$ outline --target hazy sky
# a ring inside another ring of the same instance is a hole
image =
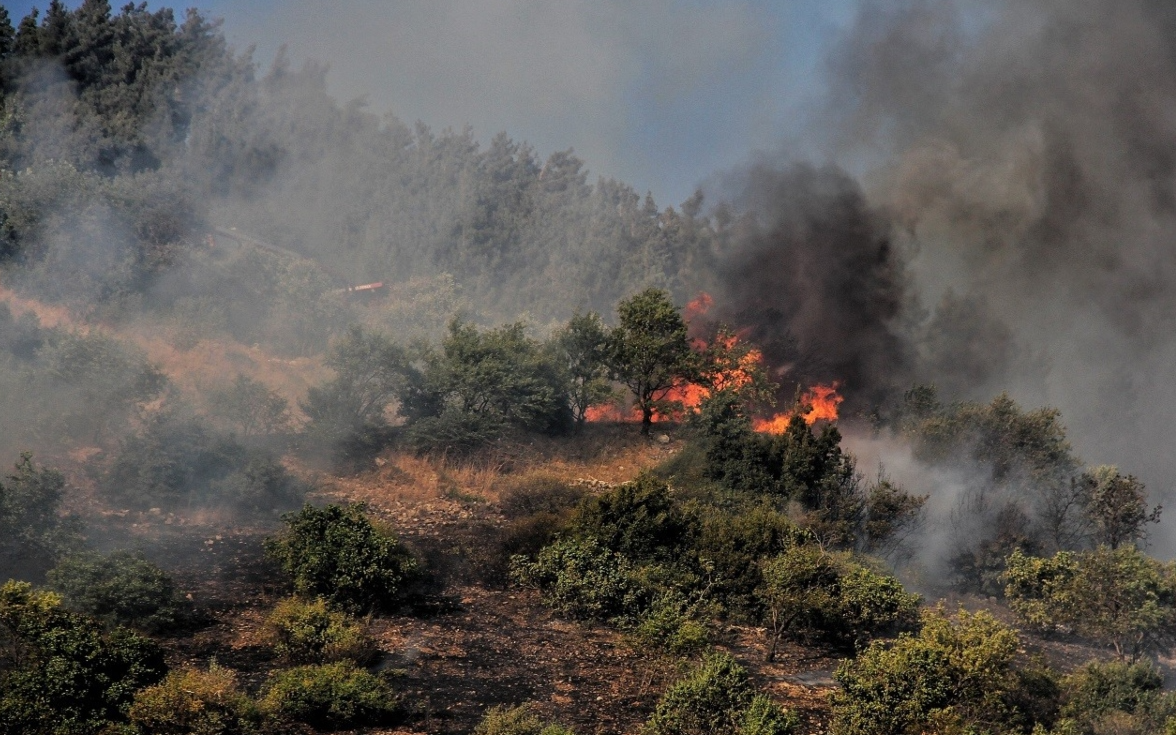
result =
[[[542,155],[572,147],[585,159],[594,173],[620,178],[642,190],[651,189],[661,204],[678,204],[709,174],[742,161],[753,151],[789,147],[805,158],[804,119],[819,95],[823,52],[852,19],[857,0],[276,0],[206,0],[197,6],[208,16],[224,18],[226,35],[239,50],[256,43],[256,58],[265,68],[283,43],[296,63],[309,58],[329,62],[331,91],[343,100],[366,95],[373,112],[392,112],[409,123],[419,119],[435,128],[471,126],[484,142],[501,129],[534,145]],[[15,24],[32,6],[44,7],[48,1],[6,3]]]

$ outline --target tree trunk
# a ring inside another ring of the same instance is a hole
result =
[[[651,406],[646,405],[642,407],[642,426],[641,431],[642,435],[649,435],[652,424],[653,410]]]

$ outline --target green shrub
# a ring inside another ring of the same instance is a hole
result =
[[[28,583],[9,582],[0,587],[0,682],[0,732],[74,735],[94,733],[109,724],[124,721],[124,711],[137,691],[161,680],[167,671],[162,651],[154,642],[121,628],[106,634],[92,619],[60,609],[60,599],[53,593],[36,591]]]
[[[515,476],[508,476],[496,482],[503,514],[513,520],[541,514],[552,516],[560,516],[575,508],[585,496],[586,492],[584,488],[569,484],[557,475],[541,472]]]
[[[642,729],[643,735],[749,735],[761,733],[790,734],[797,724],[794,716],[782,710],[754,690],[746,670],[728,654],[716,653],[708,656],[688,675],[671,686],[660,699],[653,714]]]
[[[291,576],[296,592],[308,596],[321,597],[353,613],[392,606],[407,582],[417,574],[417,563],[390,529],[372,523],[365,514],[363,505],[358,504],[345,507],[331,505],[318,509],[308,504],[301,511],[282,516],[287,528],[281,535],[266,540],[266,553]]]
[[[1061,552],[1050,558],[1035,558],[1017,552],[1009,556],[1003,578],[1010,607],[1029,625],[1048,630],[1063,626],[1088,639],[1113,646],[1120,656],[1135,659],[1147,652],[1168,652],[1176,642],[1176,565],[1155,560],[1132,547],[1100,548],[1085,553]]]
[[[346,660],[333,663],[302,666],[273,673],[263,688],[260,704],[263,711],[280,718],[306,723],[320,729],[337,729],[386,724],[396,716],[398,709],[396,696],[383,678],[370,674]]]
[[[571,729],[555,724],[545,723],[525,704],[514,708],[494,707],[487,711],[474,731],[474,735],[574,735]]]
[[[780,637],[786,634],[813,636],[839,641],[861,644],[878,635],[914,625],[920,596],[907,593],[895,578],[872,571],[856,562],[848,554],[827,552],[814,545],[794,547],[764,562],[762,570],[763,582],[758,592],[763,604],[765,618],[771,638],[767,658],[772,661]]]
[[[604,547],[593,538],[583,539],[562,539],[542,549],[535,561],[517,555],[512,561],[511,577],[518,583],[540,590],[545,604],[571,618],[600,620],[635,615],[643,607],[644,593],[635,578],[635,569],[626,558]]]
[[[100,484],[105,493],[118,501],[137,507],[160,507],[225,506],[246,512],[271,512],[296,506],[304,492],[301,484],[286,472],[277,459],[265,452],[248,448],[229,435],[220,434],[182,407],[168,407],[150,417],[140,432],[123,440]]]
[[[50,588],[60,593],[69,608],[96,617],[110,624],[128,626],[152,632],[157,632],[173,628],[185,621],[188,611],[184,601],[178,594],[170,576],[139,553],[119,551],[106,556],[91,552],[67,556],[47,574]]]
[[[710,512],[706,514],[696,552],[701,561],[712,568],[713,587],[712,594],[729,612],[751,620],[756,620],[761,616],[762,602],[755,592],[762,584],[761,559],[775,556],[797,545],[812,541],[812,535],[801,529],[784,514],[769,507],[757,506],[741,511]]]
[[[691,543],[696,525],[671,498],[666,483],[646,472],[634,480],[603,494],[587,498],[579,508],[572,522],[573,532],[578,536],[595,538],[605,547],[631,560],[657,559],[667,560],[674,559],[676,550]]]
[[[469,413],[453,409],[445,411],[437,416],[425,416],[414,421],[405,430],[405,439],[412,450],[420,455],[442,454],[449,456],[463,456],[501,437],[506,430],[506,425],[498,416]]]
[[[642,612],[633,628],[633,632],[638,640],[644,644],[680,655],[686,655],[698,652],[708,646],[710,635],[706,624],[701,618],[703,605],[692,604],[679,593],[667,592],[656,596],[647,609]]]
[[[194,668],[172,672],[161,683],[138,691],[128,711],[128,719],[137,732],[147,735],[249,735],[256,732],[261,717],[255,703],[238,688],[235,674],[230,670],[220,667],[214,661],[206,672]]]
[[[323,663],[347,659],[363,664],[376,654],[376,642],[367,635],[363,624],[343,613],[329,609],[326,602],[320,598],[309,602],[295,597],[280,601],[264,622],[264,630],[276,654],[290,663]]]
[[[61,554],[80,546],[79,522],[73,518],[64,518],[58,513],[65,486],[64,476],[55,470],[35,466],[30,453],[24,453],[16,464],[13,474],[0,483],[0,579],[15,577],[36,582]]]
[[[1102,662],[1092,661],[1061,680],[1062,705],[1059,713],[1064,725],[1082,734],[1107,732],[1112,721],[1122,725],[1130,723],[1133,730],[1139,732],[1161,732],[1168,720],[1176,713],[1176,694],[1165,692],[1163,675],[1152,662]]]
[[[960,732],[994,730],[1013,716],[1010,699],[1017,682],[1012,666],[1019,644],[1017,634],[984,612],[973,614],[962,611],[950,618],[940,610],[929,610],[923,616],[923,628],[916,634],[904,634],[892,643],[874,642],[855,659],[843,661],[833,676],[842,687],[831,696],[834,735],[902,735],[913,732]]]

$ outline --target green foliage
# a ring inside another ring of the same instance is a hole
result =
[[[211,395],[210,402],[217,418],[225,421],[242,436],[247,437],[280,433],[288,427],[290,419],[288,401],[276,392],[268,388],[262,383],[239,373],[235,380],[230,386]]]
[[[962,610],[950,618],[939,609],[924,612],[922,629],[916,634],[902,634],[894,643],[874,642],[855,659],[844,661],[833,675],[842,688],[832,694],[832,732],[836,735],[900,735],[912,732],[969,732],[997,731],[1016,714],[1008,702],[1017,682],[1012,665],[1019,643],[1016,633],[985,613],[970,614]]]
[[[60,555],[80,546],[77,519],[61,518],[59,511],[65,484],[64,476],[60,472],[34,464],[31,454],[25,452],[15,466],[14,471],[0,486],[0,576],[27,579],[38,579]]]
[[[770,637],[767,659],[773,660],[779,638],[786,634],[816,636],[863,644],[878,635],[913,626],[917,618],[919,595],[907,593],[897,579],[874,571],[854,561],[847,554],[826,552],[816,546],[800,545],[790,548],[779,555],[764,562],[762,570],[763,581],[758,591],[764,609]]]
[[[1087,471],[1077,481],[1085,515],[1091,527],[1093,542],[1114,548],[1143,541],[1147,536],[1147,525],[1159,523],[1160,506],[1149,510],[1147,493],[1142,483],[1131,475],[1123,476],[1113,466],[1100,466]]]
[[[797,526],[786,514],[767,506],[758,505],[743,509],[703,513],[703,525],[696,552],[702,565],[711,569],[712,591],[715,598],[723,603],[729,612],[748,619],[759,619],[762,609],[762,600],[755,594],[763,582],[761,559],[775,556],[796,545],[812,542],[812,536]]]
[[[582,539],[561,539],[543,548],[534,561],[518,555],[511,562],[511,577],[520,584],[541,590],[545,604],[572,618],[602,620],[636,615],[645,604],[645,592],[636,578],[636,569],[625,557],[604,546],[593,537]]]
[[[508,518],[515,519],[541,514],[555,516],[563,514],[576,507],[585,496],[586,492],[584,488],[569,484],[558,475],[540,472],[513,477],[507,476],[496,483],[502,511]]]
[[[399,709],[397,697],[385,680],[356,667],[351,661],[342,661],[328,664],[302,666],[278,671],[271,675],[263,688],[260,705],[264,712],[284,719],[307,723],[319,729],[328,730],[387,724],[395,718]]]
[[[557,724],[545,723],[525,704],[514,708],[494,707],[487,711],[474,731],[474,735],[574,735],[572,730]]]
[[[604,547],[633,561],[658,559],[668,561],[675,555],[675,551],[689,544],[694,533],[695,523],[670,496],[668,486],[653,475],[644,473],[631,482],[627,482],[608,492],[586,498],[572,519],[571,530],[577,536],[596,539]]]
[[[1176,567],[1150,558],[1132,547],[1101,548],[1083,553],[1061,552],[1050,558],[1035,558],[1016,552],[1008,558],[1004,579],[1010,607],[1029,625],[1048,630],[1064,627],[1097,643],[1112,645],[1120,656],[1135,660],[1146,652],[1168,652],[1176,642],[1171,632],[1176,619]]]
[[[785,735],[794,731],[798,723],[794,715],[781,709],[754,691],[746,670],[727,654],[710,654],[688,675],[671,686],[661,698],[653,714],[642,729],[643,735],[751,735],[755,733],[769,733]]]
[[[653,287],[617,304],[618,325],[610,333],[608,351],[611,374],[633,392],[637,406],[642,413],[642,431],[647,434],[655,411],[662,407],[670,390],[688,383],[698,372],[698,355],[692,350],[687,337],[687,326],[678,308],[674,306],[667,292]]]
[[[803,420],[803,407],[799,405],[785,431],[778,435],[755,432],[744,410],[744,400],[732,391],[720,391],[707,400],[695,422],[705,449],[705,476],[736,493],[771,497],[797,505],[796,519],[827,546],[875,552],[894,552],[917,523],[925,498],[913,496],[881,477],[874,486],[863,485],[852,456],[840,449],[841,435],[834,425],[826,425],[817,433]]]
[[[138,733],[145,735],[250,735],[258,731],[261,715],[253,701],[239,689],[235,673],[212,662],[206,671],[190,668],[171,672],[161,683],[138,691],[127,713],[128,720]]]
[[[165,631],[185,622],[189,612],[169,575],[139,553],[119,551],[106,556],[91,552],[65,556],[48,574],[49,587],[62,595],[65,606],[113,625],[123,625],[151,632]]]
[[[406,360],[403,350],[381,334],[368,332],[359,327],[352,327],[332,348],[326,364],[336,372],[336,377],[322,386],[311,388],[301,407],[309,419],[306,429],[308,437],[330,449],[348,454],[347,450],[370,445],[368,455],[378,450],[378,435],[386,426],[385,410],[404,384]]]
[[[217,433],[202,420],[181,408],[165,407],[148,418],[141,431],[124,439],[99,485],[110,498],[137,507],[163,507],[167,508],[223,506],[247,512],[264,513],[297,505],[303,493],[301,483],[287,473],[277,460],[267,452],[248,448],[231,436]]]
[[[657,595],[639,617],[631,629],[637,640],[646,645],[680,655],[687,655],[699,652],[709,644],[710,634],[706,624],[700,617],[708,611],[708,606],[687,600],[680,592],[670,591]]]
[[[589,407],[606,403],[612,395],[612,389],[608,379],[608,357],[609,333],[598,314],[594,312],[584,314],[576,313],[564,328],[557,332],[553,339],[554,348],[566,374],[568,385],[568,400],[572,415],[577,424],[584,424]]]
[[[496,329],[480,330],[471,324],[455,319],[450,324],[448,333],[439,350],[425,349],[421,357],[421,369],[414,371],[402,397],[402,411],[412,423],[432,417],[435,423],[412,427],[418,446],[439,449],[453,446],[453,437],[439,431],[447,426],[456,427],[467,425],[481,431],[467,433],[480,441],[483,434],[509,427],[545,433],[558,433],[568,426],[572,417],[567,402],[567,379],[548,348],[526,336],[524,323],[514,323]]]
[[[322,598],[309,601],[294,597],[280,601],[264,622],[264,630],[276,654],[289,663],[323,663],[341,660],[351,660],[362,664],[371,659],[377,651],[375,641],[366,633],[364,624],[341,612],[331,610]]]
[[[91,619],[61,609],[59,597],[51,593],[34,590],[28,583],[9,582],[0,587],[0,731],[69,735],[95,733],[109,723],[123,721],[125,710],[137,691],[161,680],[166,672],[162,650],[151,641],[121,628],[105,634]]]
[[[1102,662],[1092,661],[1062,679],[1063,702],[1059,714],[1061,718],[1072,721],[1084,733],[1099,732],[1099,723],[1112,713],[1120,713],[1139,718],[1148,730],[1157,732],[1161,730],[1166,719],[1176,711],[1176,697],[1165,691],[1162,673],[1150,662]]]
[[[64,438],[97,443],[107,437],[111,428],[126,422],[135,410],[158,397],[166,386],[166,377],[136,348],[95,331],[87,334],[52,331],[37,354],[38,361],[32,391],[47,398],[48,404],[35,413],[41,435],[51,439]]]
[[[283,515],[286,531],[266,540],[266,552],[292,579],[295,589],[299,594],[321,597],[345,609],[356,612],[390,608],[395,604],[404,587],[417,573],[417,562],[388,528],[372,523],[364,513],[364,506],[358,504],[345,507],[331,505],[318,509],[308,504],[300,512]]]

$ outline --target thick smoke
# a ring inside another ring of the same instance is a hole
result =
[[[908,266],[925,304],[937,303],[950,288],[982,304],[1011,330],[1023,353],[1038,353],[1039,359],[1011,360],[992,380],[1008,381],[1024,403],[1052,403],[1061,409],[1081,454],[1089,462],[1115,462],[1143,476],[1157,493],[1166,491],[1176,477],[1176,460],[1167,449],[1167,429],[1176,406],[1176,339],[1176,116],[1176,6],[1150,0],[1021,0],[999,3],[879,3],[864,12],[839,58],[840,155],[886,152],[868,182],[871,199],[892,213],[911,255]],[[951,383],[957,359],[938,354],[932,378]]]
[[[844,172],[832,167],[818,169],[804,165],[778,167],[762,164],[741,173],[733,205],[740,215],[732,227],[732,251],[718,271],[720,317],[746,330],[746,336],[763,348],[768,364],[774,368],[785,398],[790,398],[795,386],[837,381],[853,402],[846,408],[867,407],[882,398],[902,380],[909,367],[908,351],[896,330],[904,299],[901,269],[891,246],[887,221],[871,210],[858,184]]]

